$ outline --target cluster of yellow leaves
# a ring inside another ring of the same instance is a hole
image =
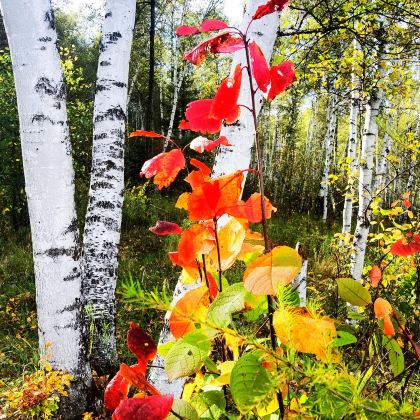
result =
[[[42,368],[29,375],[24,377],[23,383],[17,384],[11,387],[5,386],[5,390],[0,393],[0,400],[4,406],[0,413],[5,414],[9,418],[21,418],[25,415],[32,416],[39,416],[39,418],[48,419],[53,418],[54,414],[59,408],[58,404],[60,396],[67,396],[67,390],[72,380],[72,376],[62,371],[57,371],[52,369],[51,365],[44,361]]]

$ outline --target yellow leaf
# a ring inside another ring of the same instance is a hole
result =
[[[253,261],[246,270],[244,274],[244,282],[245,288],[254,294],[259,295],[275,295],[279,286],[290,284],[299,272],[303,261],[297,251],[292,248],[285,246],[280,246],[274,248],[269,252],[260,256]]]
[[[218,366],[218,367],[220,371],[220,376],[212,380],[209,384],[209,385],[218,386],[228,385],[230,382],[230,378],[231,372],[236,362],[234,361],[227,361],[222,363]]]
[[[336,335],[335,325],[333,321],[327,317],[315,318],[308,312],[306,308],[293,308],[289,309],[280,309],[275,312],[273,321],[275,330],[278,337],[282,343],[295,349],[301,352],[315,354],[322,360],[326,360],[328,352],[327,347],[332,341]]]

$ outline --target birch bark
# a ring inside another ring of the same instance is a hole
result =
[[[351,87],[351,98],[350,107],[349,126],[348,149],[347,157],[349,166],[348,182],[346,188],[343,212],[343,221],[342,234],[347,236],[351,231],[353,207],[354,186],[357,169],[357,158],[356,160],[357,143],[359,104],[359,93],[358,89],[357,76],[353,67]],[[354,51],[357,51],[357,41],[354,41]]]
[[[350,271],[353,279],[360,281],[362,277],[365,253],[370,226],[371,214],[370,204],[372,196],[372,176],[373,170],[375,142],[378,130],[376,119],[379,113],[380,106],[382,99],[382,92],[379,90],[374,90],[371,94],[370,98],[366,106],[364,129],[362,139],[361,155],[359,171],[359,206],[357,220],[350,263]]]
[[[100,374],[111,372],[117,366],[117,357],[115,337],[115,292],[118,262],[118,256],[124,188],[124,147],[127,94],[128,69],[134,25],[136,0],[108,0],[102,34],[98,67],[94,111],[93,145],[91,177],[87,212],[85,222],[83,255],[82,262],[83,279],[82,290],[85,301],[85,313],[88,326],[93,328],[91,339],[91,356],[92,367]]]
[[[337,96],[333,93],[329,100],[327,116],[328,122],[327,131],[325,137],[325,156],[323,173],[319,195],[323,200],[323,213],[322,220],[326,222],[328,211],[328,203],[329,181],[329,177],[331,158],[334,141],[336,133],[337,125]]]
[[[251,160],[251,151],[254,141],[255,133],[252,113],[243,109],[238,122],[234,125],[222,127],[221,134],[229,138],[230,147],[221,147],[217,153],[212,173],[213,178],[219,176],[248,168]],[[277,33],[279,21],[279,13],[273,13],[253,22],[250,28],[249,34],[260,46],[268,62],[270,61]],[[181,378],[170,384],[164,370],[164,359],[159,356],[153,361],[153,366],[158,366],[151,369],[149,375],[150,382],[164,394],[174,394],[176,399],[181,396],[185,380]],[[265,4],[266,0],[248,0],[241,27],[245,31],[253,13],[259,5]],[[252,108],[249,83],[242,83],[238,103]],[[176,286],[172,304],[176,303],[185,293],[193,287],[183,285],[179,279]],[[169,332],[168,319],[171,314],[166,314],[164,326],[161,332],[159,344],[170,341],[171,337]],[[237,64],[246,65],[245,51],[241,50],[234,54],[231,69],[235,68]],[[256,110],[258,115],[261,109],[263,97],[259,91],[256,96]]]
[[[77,380],[70,394],[71,404],[76,412],[84,407],[86,397],[83,391],[90,383],[90,372],[84,349],[81,298],[81,278],[79,266],[78,228],[74,200],[74,173],[72,165],[72,153],[67,120],[65,87],[56,43],[57,39],[52,8],[49,0],[2,0],[0,4],[7,32],[12,60],[18,105],[24,174],[32,237],[36,290],[39,342],[41,357],[48,353],[49,360],[54,368],[69,371]]]

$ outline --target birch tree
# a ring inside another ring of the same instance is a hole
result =
[[[92,176],[85,227],[83,258],[80,258],[79,236],[74,197],[74,176],[71,145],[67,120],[65,86],[58,53],[53,11],[49,0],[1,0],[1,7],[5,22],[11,52],[17,97],[27,198],[30,217],[35,273],[40,355],[48,354],[52,367],[70,372],[76,379],[70,395],[70,408],[63,413],[65,418],[73,418],[83,412],[87,388],[90,384],[91,377],[86,346],[89,341],[85,335],[83,303],[85,295],[92,319],[94,330],[92,346],[95,369],[106,371],[116,360],[114,329],[114,295],[123,189],[123,145],[125,125],[128,67],[135,11],[135,0],[108,0],[101,44],[95,100]]]
[[[222,127],[221,135],[226,136],[232,146],[219,148],[212,171],[212,177],[221,176],[235,171],[249,168],[251,157],[251,150],[254,143],[255,132],[252,113],[244,109],[239,119],[235,125]],[[273,13],[253,22],[249,30],[250,35],[260,46],[267,60],[270,61],[276,37],[279,21],[279,13]],[[149,373],[149,381],[163,393],[168,394],[174,394],[175,398],[179,398],[182,392],[185,379],[178,379],[170,384],[163,368],[164,358],[157,356]],[[245,31],[253,13],[259,5],[266,4],[265,0],[248,0],[241,27]],[[250,87],[248,83],[242,83],[238,102],[250,108],[252,107],[251,100]],[[179,278],[173,297],[172,306],[189,290],[195,286],[184,286]],[[159,340],[159,344],[167,342],[171,339],[168,322],[170,314],[166,313],[164,324]],[[246,65],[246,59],[245,51],[241,50],[234,53],[231,69],[232,73],[237,64]],[[258,115],[261,109],[263,97],[260,91],[256,95],[256,110]]]
[[[108,0],[106,10],[101,39],[95,98],[92,164],[88,206],[85,222],[83,256],[82,264],[83,270],[83,295],[85,302],[87,321],[93,328],[91,359],[92,367],[99,373],[107,373],[117,366],[117,357],[115,335],[115,290],[117,277],[118,257],[124,189],[124,147],[128,73],[136,6],[135,0]]]
[[[79,380],[70,397],[73,404],[84,406],[85,396],[83,390],[90,385],[90,371],[83,342],[83,333],[81,287],[81,276],[79,262],[78,233],[74,196],[74,173],[72,165],[72,153],[67,120],[65,87],[57,47],[53,11],[49,0],[30,1],[26,0],[1,0],[1,9],[7,33],[12,60],[18,106],[25,186],[31,226],[36,292],[40,357],[47,355],[53,368],[66,370]]]

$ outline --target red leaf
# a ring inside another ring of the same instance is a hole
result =
[[[166,137],[162,134],[156,133],[154,131],[136,130],[136,131],[131,132],[129,137],[147,137],[162,138]]]
[[[210,272],[207,272],[207,277],[209,285],[209,294],[212,300],[216,298],[219,291],[218,287],[214,278]]]
[[[157,395],[155,396],[150,396],[142,398],[131,398],[122,402],[115,411],[113,415],[113,420],[164,420],[168,415],[172,407],[174,399],[174,395]]]
[[[127,333],[127,345],[130,351],[135,354],[138,360],[138,365],[144,365],[144,373],[148,361],[153,359],[156,356],[157,348],[155,344],[148,334],[142,329],[137,326],[134,322],[130,322],[130,328]]]
[[[369,276],[370,278],[370,282],[371,286],[376,288],[378,285],[382,277],[382,272],[379,266],[375,265],[374,265],[370,271]]]
[[[258,86],[263,92],[267,92],[268,85],[270,84],[270,70],[266,60],[262,51],[258,44],[252,41],[249,45],[249,49],[251,61],[252,72]]]
[[[216,133],[220,131],[222,123],[222,120],[220,119],[210,117],[210,108],[211,110],[213,99],[204,99],[190,102],[187,107],[185,114],[189,124],[189,129],[193,131],[205,133]]]
[[[273,66],[270,70],[271,84],[267,99],[269,101],[273,99],[280,93],[284,91],[289,85],[295,81],[294,64],[290,61],[285,61],[279,65]]]
[[[237,103],[240,91],[242,76],[242,70],[239,64],[235,67],[233,78],[227,78],[223,80],[217,91],[212,103],[210,110],[210,116],[214,118],[224,119],[230,116],[238,107]]]
[[[197,170],[191,171],[187,177],[186,176],[186,181],[191,185],[192,189],[194,189],[198,187],[205,181],[209,179],[209,176],[211,172],[210,168],[209,168],[203,163],[195,159],[190,159],[190,163],[194,166],[199,169]]]
[[[210,19],[203,21],[200,27],[200,32],[204,33],[205,32],[209,32],[228,28],[229,25],[223,21],[219,20],[215,20]]]
[[[288,0],[270,0],[264,5],[262,5],[258,7],[256,11],[252,17],[252,20],[260,19],[262,17],[268,14],[270,14],[276,11],[280,11],[284,9],[288,2]]]
[[[178,128],[182,130],[190,129],[189,122],[184,119],[182,119],[179,124]]]
[[[403,199],[403,203],[404,205],[407,209],[411,207],[411,202],[409,200],[405,199],[404,201]]]
[[[242,38],[236,35],[227,32],[220,34],[218,34],[204,41],[199,44],[193,49],[184,53],[184,59],[196,65],[200,64],[205,58],[207,52],[216,53],[228,52],[232,52],[245,47]]]
[[[142,369],[140,365],[129,366],[123,363],[120,366],[119,374],[123,376],[128,382],[136,387],[145,394],[148,393],[152,395],[160,395],[160,393],[153,385],[148,382]]]
[[[167,187],[174,181],[180,170],[185,167],[185,159],[181,149],[174,149],[169,152],[160,153],[160,154],[145,162],[141,170],[140,175],[149,178],[155,177],[154,182],[158,187],[160,189]]]
[[[122,400],[127,398],[127,395],[129,387],[129,383],[121,374],[117,373],[111,381],[107,384],[104,394],[104,404],[107,409],[112,410],[118,407],[118,406]]]
[[[407,233],[405,238],[398,240],[391,245],[390,251],[393,255],[397,255],[402,257],[406,257],[411,255],[415,255],[416,253],[420,252],[420,234],[413,235],[409,233]]]
[[[184,25],[180,25],[176,30],[176,35],[179,36],[187,36],[194,35],[200,33],[200,30],[197,28],[192,26]]]
[[[196,138],[190,143],[190,148],[200,153],[202,153],[205,151],[210,151],[217,147],[219,145],[231,146],[228,141],[228,139],[224,136],[222,136],[215,140],[214,141],[201,136]]]
[[[178,224],[172,222],[164,221],[157,221],[155,226],[149,228],[150,231],[158,235],[178,234],[182,234],[182,230]]]

